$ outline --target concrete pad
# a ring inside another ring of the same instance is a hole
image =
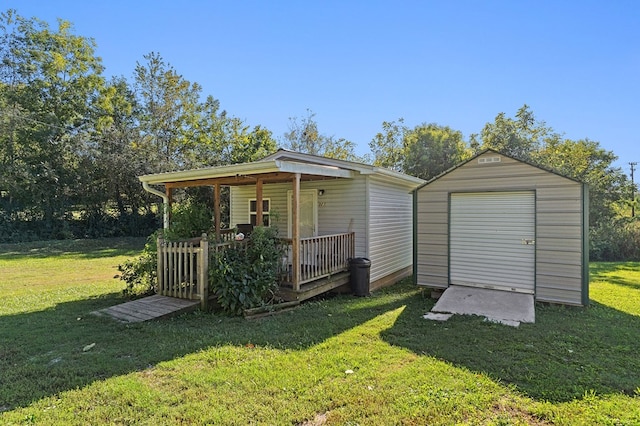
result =
[[[505,320],[499,320],[495,319],[485,318],[485,322],[489,322],[496,323],[513,327],[519,327],[520,323],[519,321]]]
[[[535,323],[534,298],[532,294],[528,294],[481,288],[458,286],[450,286],[445,291],[430,312],[443,313],[475,315],[483,316],[492,321],[503,323],[514,322]]]
[[[437,313],[433,312],[429,312],[422,317],[425,319],[439,321],[445,321],[449,319],[453,314]]]

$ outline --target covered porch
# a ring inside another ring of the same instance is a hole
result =
[[[308,182],[351,179],[353,171],[332,166],[275,160],[267,160],[250,163],[144,176],[140,177],[144,187],[150,192],[162,197],[165,205],[165,229],[169,224],[168,214],[176,189],[200,186],[212,187],[213,233],[191,241],[176,242],[158,241],[158,294],[186,299],[199,299],[205,307],[210,296],[208,286],[208,255],[213,251],[223,250],[233,244],[239,244],[235,240],[236,231],[248,233],[255,226],[276,226],[280,232],[284,255],[280,267],[280,298],[290,301],[300,301],[345,285],[349,282],[348,259],[355,257],[355,232],[347,228],[342,232],[318,235],[317,228],[305,222],[305,197],[310,191],[301,189]],[[252,195],[247,211],[248,217],[243,223],[223,223],[221,216],[221,194],[224,187],[241,187]],[[269,199],[264,197],[265,187],[282,194],[285,199],[288,195],[289,207],[286,225],[273,219],[274,212],[269,212]],[[164,192],[150,186],[164,185]]]

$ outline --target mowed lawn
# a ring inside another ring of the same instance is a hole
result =
[[[479,424],[514,425],[580,424],[627,425],[640,424],[640,263],[592,263],[591,307],[583,308],[537,304],[537,322],[516,328],[484,322],[481,318],[455,316],[444,324],[421,319],[434,302],[408,280],[366,298],[335,296],[308,302],[288,313],[252,321],[217,314],[198,312],[155,322],[128,325],[88,314],[92,311],[124,301],[119,294],[124,284],[115,278],[116,265],[139,252],[144,241],[133,239],[97,240],[0,245],[0,424],[138,424],[397,425]]]

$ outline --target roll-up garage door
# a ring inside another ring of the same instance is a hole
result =
[[[454,284],[498,289],[529,293],[534,293],[535,285],[535,193],[531,191],[514,192],[458,193],[451,194],[450,219],[450,283]]]

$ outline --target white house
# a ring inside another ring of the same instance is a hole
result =
[[[289,246],[289,273],[283,284],[283,295],[288,299],[301,300],[343,285],[349,281],[347,270],[349,257],[367,258],[371,261],[370,284],[371,291],[412,274],[413,244],[413,209],[412,192],[425,182],[421,179],[386,169],[364,164],[283,150],[279,151],[256,162],[142,176],[139,178],[146,189],[170,202],[173,188],[197,186],[213,186],[215,195],[216,239],[221,240],[219,199],[221,187],[230,186],[230,226],[250,227],[256,225],[276,227]],[[153,189],[150,185],[164,185],[164,193]]]

